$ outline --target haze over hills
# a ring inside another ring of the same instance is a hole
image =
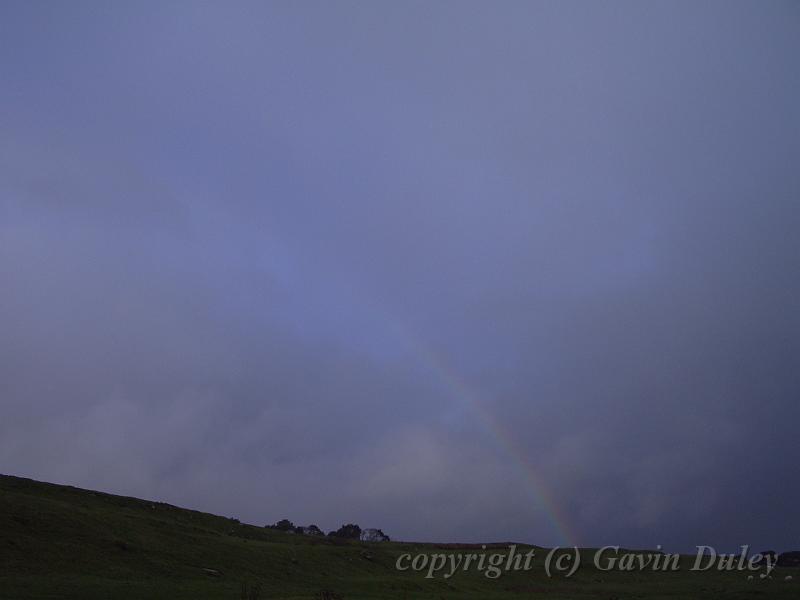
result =
[[[0,22],[0,471],[172,502],[257,523],[287,517],[329,529],[354,520],[401,538],[431,541],[527,540],[546,545],[613,543],[691,551],[693,544],[793,548],[800,532],[789,523],[800,504],[800,480],[786,475],[786,461],[797,455],[800,365],[800,2],[793,0],[606,0],[402,0],[144,0],[135,2],[1,0]]]

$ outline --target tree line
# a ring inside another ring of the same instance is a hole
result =
[[[363,529],[358,524],[348,523],[335,530],[329,532],[326,536],[335,538],[373,542],[379,542],[390,541],[390,538],[380,529],[371,528]],[[318,526],[313,524],[306,526],[296,526],[288,519],[281,519],[274,524],[265,526],[267,528],[279,531],[301,535],[322,536],[326,535]]]

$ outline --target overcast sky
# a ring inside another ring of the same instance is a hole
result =
[[[800,435],[800,3],[754,2],[2,2],[0,21],[0,472],[176,503],[265,525],[284,517],[330,529],[351,521],[412,540],[606,544],[686,550],[698,545],[800,548]]]

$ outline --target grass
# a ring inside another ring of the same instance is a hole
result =
[[[546,598],[555,600],[622,599],[796,599],[800,593],[800,583],[795,569],[779,569],[772,580],[748,581],[744,573],[688,572],[689,557],[681,571],[674,573],[634,572],[600,572],[586,564],[571,578],[547,577],[541,565],[546,551],[539,549],[531,572],[509,572],[493,580],[474,570],[458,573],[450,579],[424,579],[424,573],[397,570],[394,563],[402,553],[475,552],[475,547],[390,542],[372,544],[293,535],[246,524],[234,520],[165,504],[0,475],[0,600],[54,599],[113,600],[142,599],[186,600],[287,599],[301,600],[478,599]],[[782,581],[788,573],[794,575],[794,582]]]

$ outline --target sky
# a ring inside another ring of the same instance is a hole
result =
[[[408,541],[519,541],[545,545],[655,547],[682,552],[701,545],[784,550],[800,548],[800,443],[800,3],[787,1],[747,2],[336,2],[2,2],[0,14],[0,472],[168,502],[267,525],[283,518],[329,530],[351,521]]]

